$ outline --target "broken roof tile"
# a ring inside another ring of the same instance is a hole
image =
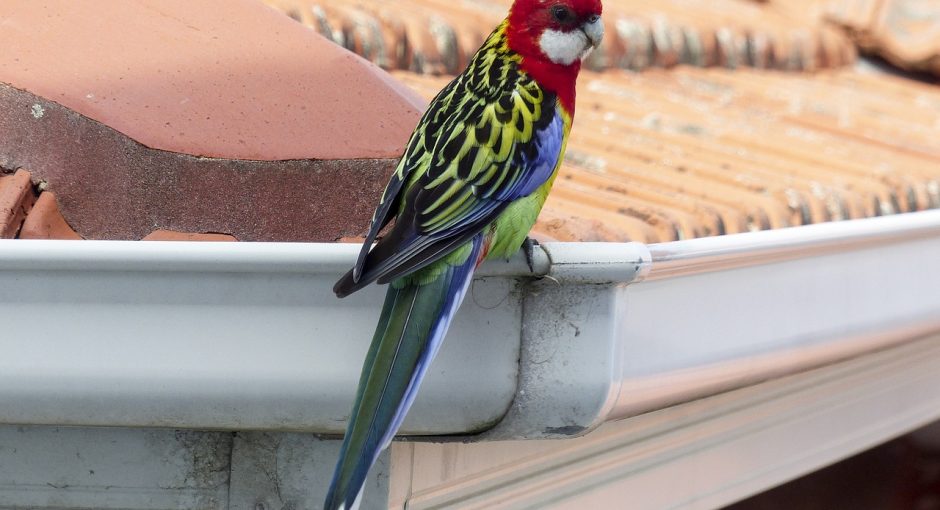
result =
[[[79,240],[83,238],[73,230],[59,211],[54,192],[45,191],[40,194],[32,208],[28,212],[18,238],[23,239]]]
[[[22,170],[18,170],[12,175],[0,175],[0,238],[14,238],[19,232],[29,210],[36,200],[29,172]]]
[[[149,234],[142,239],[144,241],[187,241],[191,242],[195,241],[210,242],[233,242],[238,240],[234,237],[228,234],[208,233],[199,233],[179,232],[170,230],[160,229]]]

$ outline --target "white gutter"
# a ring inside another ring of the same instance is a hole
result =
[[[940,211],[928,212],[654,245],[575,243],[547,244],[537,254],[535,272],[550,276],[529,285],[522,260],[484,265],[403,430],[408,433],[461,434],[486,430],[491,438],[537,438],[579,434],[607,421],[682,402],[890,346],[940,328]],[[16,241],[0,241],[0,280],[7,320],[0,332],[0,422],[71,425],[156,426],[208,429],[306,430],[325,433],[341,433],[384,289],[373,288],[340,301],[333,297],[330,286],[354,259],[357,246],[332,244],[101,242]]]
[[[381,305],[384,289],[373,287],[340,301],[331,293],[332,283],[349,267],[358,250],[354,245],[318,244],[24,241],[0,241],[0,281],[7,320],[0,333],[0,422],[72,425],[154,426],[206,429],[306,430],[335,433],[342,430],[368,343]],[[490,311],[470,305],[457,321],[455,338],[442,353],[430,386],[406,430],[427,433],[456,433],[483,428],[497,421],[510,403],[515,386],[521,311],[518,298],[506,299],[516,287],[515,279],[502,277],[475,285],[470,302],[490,303]],[[512,265],[501,264],[500,271],[512,273]],[[486,335],[469,338],[470,329]]]
[[[609,421],[655,410],[856,356],[940,331],[940,210],[919,213],[649,245],[620,244],[621,259],[643,260],[632,279],[625,272],[606,285],[539,282],[526,293],[519,391],[510,411],[487,438],[546,438],[580,434]],[[573,252],[591,245],[561,244],[544,247],[552,259],[565,262],[583,257]],[[632,262],[617,264],[626,271]]]

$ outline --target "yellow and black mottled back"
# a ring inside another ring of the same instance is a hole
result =
[[[421,268],[439,259],[478,233],[502,211],[531,174],[528,163],[537,159],[540,148],[536,135],[546,130],[556,118],[556,97],[520,70],[521,57],[507,47],[505,21],[488,38],[472,59],[465,71],[451,82],[433,99],[407,144],[406,150],[381,199],[356,266],[334,288],[338,295],[346,295],[375,280],[383,282]],[[381,229],[391,221],[396,216],[395,228],[370,252],[369,248]]]

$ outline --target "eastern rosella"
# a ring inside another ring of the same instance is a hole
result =
[[[584,57],[602,41],[601,0],[515,0],[506,19],[495,29],[469,63],[468,68],[436,95],[414,132],[378,206],[355,267],[336,283],[333,291],[342,298],[374,281],[391,284],[362,371],[353,409],[325,505],[328,510],[357,508],[368,470],[391,441],[414,400],[420,384],[471,281],[474,270],[485,258],[508,258],[520,248],[541,209],[562,161],[575,109],[575,83]],[[396,223],[370,251],[373,240],[394,217]]]

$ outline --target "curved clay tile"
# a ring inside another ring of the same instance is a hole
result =
[[[20,169],[14,175],[0,175],[0,238],[14,238],[19,232],[29,210],[32,206],[36,199],[29,173]]]
[[[746,0],[605,0],[607,34],[604,43],[586,62],[585,68],[598,71],[614,67],[638,70],[653,66],[668,67],[679,65],[774,68],[797,71],[842,66],[854,62],[853,46],[845,35],[828,27],[824,20],[824,0],[789,1],[774,0],[758,3]],[[344,26],[343,31],[361,34],[352,42],[340,37],[333,40],[385,67],[431,74],[453,73],[459,71],[468,57],[475,52],[483,38],[504,15],[511,2],[507,0],[481,0],[457,3],[446,0],[395,0],[395,10],[399,15],[388,16],[389,4],[386,0],[264,0],[269,4],[296,18],[296,13],[322,9],[333,13],[333,23]],[[408,27],[398,35],[413,48],[412,60],[395,66],[357,40],[376,30],[374,24],[386,26],[399,19]],[[312,18],[300,20],[315,29]]]
[[[862,74],[849,70],[808,73],[785,73],[681,67],[667,71],[583,73],[579,82],[578,115],[564,166],[534,233],[558,240],[593,240],[654,242],[921,210],[940,206],[940,90],[929,85],[892,76]],[[395,76],[425,96],[432,96],[449,78],[395,72]]]
[[[34,180],[44,180],[57,195],[62,213],[76,232],[86,239],[139,239],[158,228],[186,232],[213,232],[230,234],[242,241],[332,241],[345,236],[361,235],[367,228],[372,210],[397,160],[381,159],[259,161],[197,157],[145,147],[115,130],[45,98],[0,84],[0,166],[7,168],[29,168]]]
[[[328,241],[364,234],[374,205],[423,108],[423,100],[379,68],[260,3],[247,0],[157,0],[81,2],[7,0],[0,17],[0,168],[29,168],[34,182],[43,181],[56,195],[59,211],[79,236],[89,239],[140,239],[155,230],[226,234],[245,241]]]
[[[861,48],[870,53],[878,55],[901,68],[913,71],[925,71],[940,76],[940,3],[930,0],[833,0],[829,10],[829,16],[832,21],[847,28]]]
[[[303,159],[385,158],[398,156],[418,117],[421,101],[372,64],[340,48],[259,2],[248,0],[164,0],[73,2],[45,2],[33,0],[4,0],[0,36],[0,81],[49,99],[108,126],[149,147],[200,156],[260,160]]]
[[[59,211],[54,192],[45,191],[41,193],[26,217],[19,235],[19,239],[44,239],[67,240],[78,240],[82,239],[68,224]]]

